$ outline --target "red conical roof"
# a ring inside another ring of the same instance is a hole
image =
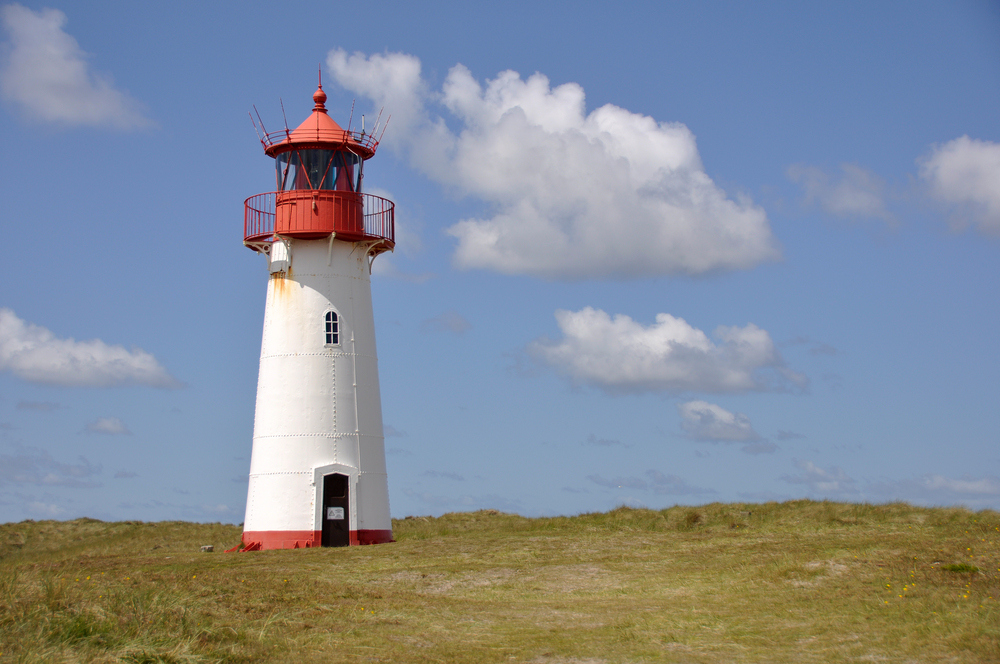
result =
[[[293,131],[284,130],[268,133],[262,142],[265,148],[265,153],[272,156],[295,149],[332,149],[345,148],[364,159],[368,159],[374,155],[378,143],[372,136],[345,130],[328,115],[325,103],[327,96],[320,85],[313,95],[314,107],[310,116]]]

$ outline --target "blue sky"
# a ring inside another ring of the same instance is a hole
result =
[[[0,520],[71,518],[243,521],[267,271],[263,259],[242,246],[242,200],[273,188],[272,161],[264,155],[247,114],[255,104],[269,130],[301,122],[310,112],[319,65],[333,119],[392,114],[378,154],[366,169],[366,187],[397,203],[397,250],[376,260],[373,284],[392,516],[492,508],[533,516],[688,503],[816,498],[1000,508],[1000,350],[1000,120],[1000,4],[971,2],[843,3],[513,3],[487,9],[451,4],[217,3],[28,3],[0,5],[0,188],[6,276],[0,282]]]

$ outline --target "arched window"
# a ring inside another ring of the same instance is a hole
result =
[[[337,345],[340,343],[339,338],[339,321],[338,314],[334,311],[328,311],[325,315],[325,341],[326,345]]]

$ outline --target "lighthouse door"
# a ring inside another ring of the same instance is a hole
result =
[[[322,546],[348,546],[350,542],[349,493],[349,478],[345,475],[337,473],[323,476],[323,507]]]

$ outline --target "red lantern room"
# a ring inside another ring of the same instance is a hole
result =
[[[245,201],[245,245],[266,254],[275,235],[299,239],[318,239],[330,237],[343,241],[369,243],[368,252],[370,257],[394,248],[394,203],[383,198],[363,193],[364,162],[374,156],[379,142],[374,135],[342,129],[328,114],[325,105],[327,97],[320,84],[313,96],[314,106],[311,115],[293,131],[286,129],[263,134],[261,141],[266,154],[275,159],[277,192],[254,195]]]

